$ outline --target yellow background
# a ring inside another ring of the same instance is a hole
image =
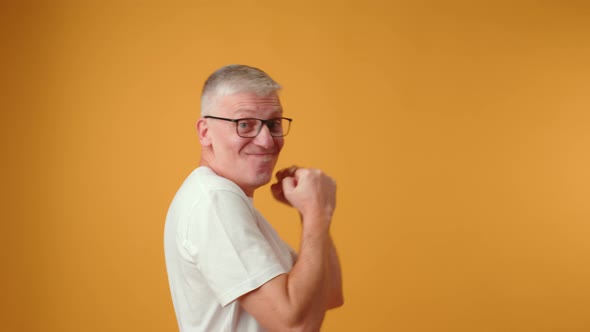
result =
[[[3,1],[1,6],[2,76],[1,146],[2,158],[1,289],[3,331],[176,331],[176,324],[169,294],[163,255],[163,225],[168,204],[182,181],[198,163],[199,147],[194,128],[202,82],[214,69],[231,62],[262,67],[285,87],[282,96],[286,116],[295,118],[278,166],[314,166],[328,171],[339,183],[338,207],[332,230],[342,258],[346,306],[328,314],[323,331],[590,331],[590,7],[586,1],[352,1],[253,1]],[[255,203],[288,241],[297,247],[300,226],[295,212],[273,201],[266,186],[256,193]]]

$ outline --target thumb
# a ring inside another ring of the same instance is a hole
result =
[[[282,183],[275,183],[271,185],[271,190],[272,194],[276,197],[281,195],[283,192],[283,188],[281,184]]]

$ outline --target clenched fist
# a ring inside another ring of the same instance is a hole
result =
[[[320,222],[329,223],[331,219],[335,208],[336,200],[336,184],[333,179],[318,169],[300,168],[293,166],[277,171],[276,176],[277,182],[271,186],[271,190],[275,198],[280,201],[297,209],[302,216],[304,224],[308,220],[315,222]]]

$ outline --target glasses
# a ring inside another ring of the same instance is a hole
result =
[[[253,138],[257,136],[262,129],[263,125],[267,126],[272,137],[283,137],[287,135],[290,129],[290,126],[292,119],[283,117],[264,120],[256,118],[248,118],[232,119],[213,116],[203,116],[206,118],[234,122],[236,125],[236,129],[238,136],[245,138]]]

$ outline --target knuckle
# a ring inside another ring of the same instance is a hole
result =
[[[315,168],[311,169],[310,168],[311,173],[315,176],[318,177],[322,177],[324,176],[323,172],[319,169]]]

